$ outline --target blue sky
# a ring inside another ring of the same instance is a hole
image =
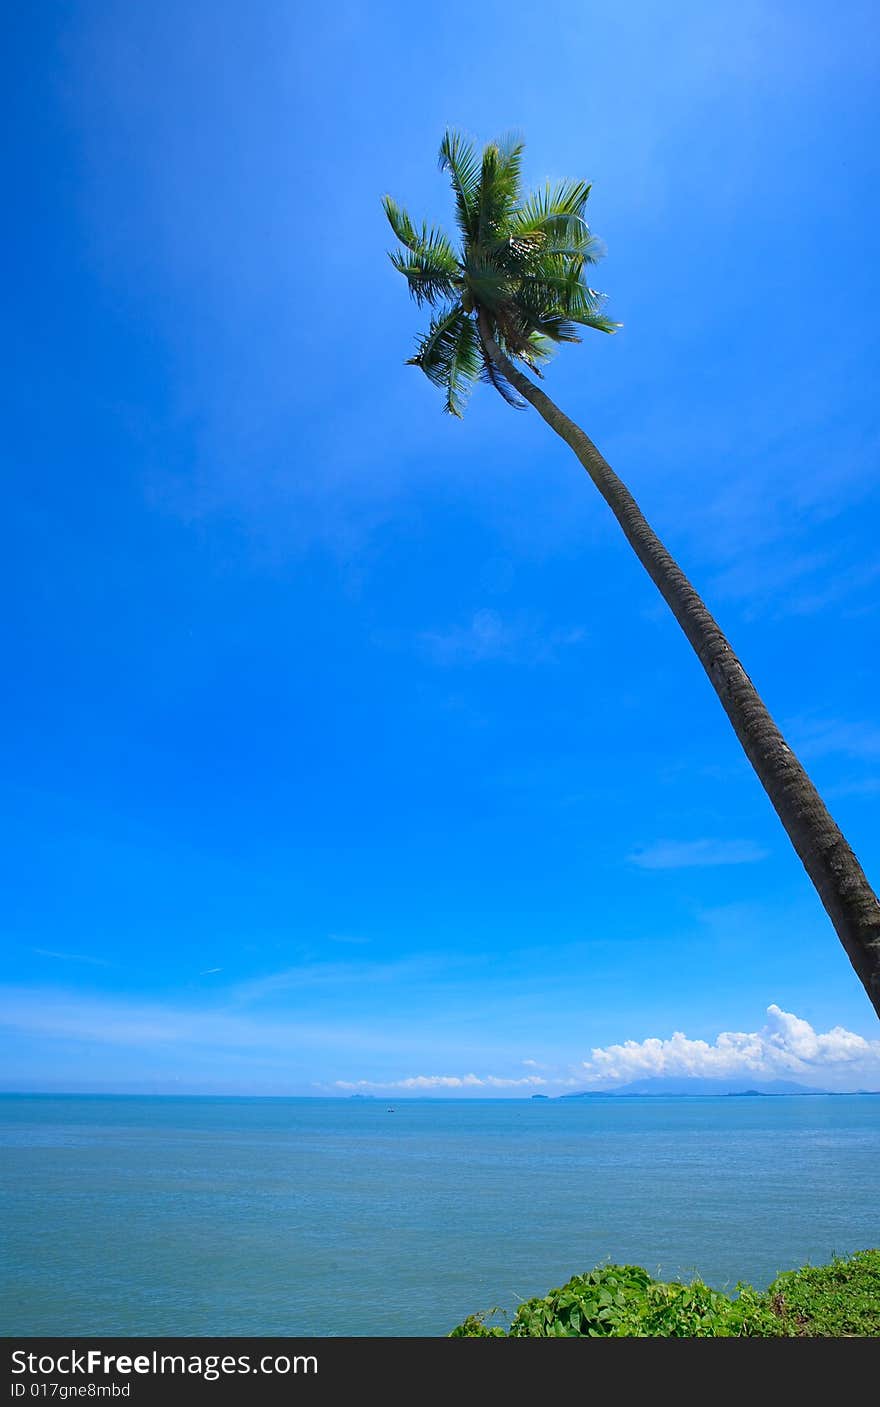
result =
[[[624,331],[564,351],[547,388],[596,440],[709,602],[874,881],[880,877],[877,510],[877,10],[869,4],[753,3],[447,5],[436,34],[387,4],[92,3],[18,7],[8,48],[7,302],[3,881],[7,956],[1,1000],[3,1088],[313,1093],[366,1089],[515,1094],[664,1068],[674,1031],[697,1072],[718,1068],[719,1032],[754,1036],[752,1068],[849,1088],[880,1072],[876,1021],[837,939],[692,654],[577,463],[542,423],[479,388],[463,424],[441,416],[439,395],[404,360],[423,321],[389,264],[381,196],[388,190],[419,216],[452,222],[435,150],[448,123],[482,140],[514,128],[527,138],[527,179],[592,178],[591,222],[609,250],[596,278]]]

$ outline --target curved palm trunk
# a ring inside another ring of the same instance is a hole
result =
[[[880,904],[859,863],[802,766],[788,745],[714,618],[680,568],[645,519],[633,497],[584,432],[510,362],[495,343],[487,317],[482,311],[479,316],[480,333],[486,352],[502,374],[574,452],[614,514],[634,552],[661,593],[697,655],[716,692],[740,742],[815,887],[854,968],[862,982],[876,1012],[880,1017]]]

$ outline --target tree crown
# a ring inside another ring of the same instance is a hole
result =
[[[439,167],[450,177],[460,240],[458,248],[443,231],[423,223],[417,227],[404,209],[386,194],[382,204],[400,247],[389,254],[394,267],[405,276],[411,297],[434,308],[428,331],[418,338],[417,352],[406,363],[417,366],[445,393],[445,411],[461,418],[473,381],[486,380],[512,405],[522,404],[484,345],[479,326],[480,312],[500,351],[541,377],[541,367],[559,343],[580,341],[580,326],[612,334],[619,326],[601,312],[605,296],[588,285],[585,273],[605,252],[583,217],[592,186],[584,181],[564,181],[524,196],[521,185],[523,142],[511,137],[486,145],[480,158],[474,146],[454,131],[447,131],[440,146]]]

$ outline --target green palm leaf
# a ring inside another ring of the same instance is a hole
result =
[[[584,210],[591,191],[591,184],[581,181],[564,181],[553,187],[548,182],[543,189],[532,194],[512,216],[510,223],[511,234],[517,235],[538,232],[548,235],[559,235],[584,224]]]
[[[440,169],[450,174],[455,199],[457,223],[463,237],[470,240],[476,233],[479,203],[481,164],[473,146],[455,132],[447,131],[442,139],[438,160]]]
[[[494,260],[475,250],[467,256],[464,271],[468,289],[475,302],[492,310],[510,297],[514,284],[510,274]]]
[[[477,233],[480,246],[484,248],[496,240],[507,228],[519,195],[521,164],[523,145],[511,136],[502,141],[488,145],[484,151],[481,166]]]
[[[419,366],[432,382],[446,391],[445,411],[461,419],[470,386],[481,371],[481,354],[475,324],[459,302],[432,318],[428,333],[419,339],[417,353],[406,363]]]
[[[480,375],[480,379],[493,387],[512,408],[519,409],[524,409],[526,404],[516,393],[487,352],[483,351]]]
[[[406,252],[393,251],[389,255],[394,267],[406,277],[410,293],[419,304],[423,302],[435,303],[438,299],[453,297],[459,272],[458,258],[451,242],[443,231],[423,224],[420,230],[415,227],[409,216],[391,197],[386,195],[383,200],[383,205],[392,229]]]
[[[406,277],[410,294],[418,304],[426,302],[433,305],[441,299],[447,299],[454,296],[458,277],[457,261],[452,266],[429,253],[405,253],[391,252],[389,256],[394,267]]]

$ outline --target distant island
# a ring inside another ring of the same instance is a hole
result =
[[[604,1090],[589,1090],[557,1096],[565,1101],[609,1097],[725,1097],[799,1095],[817,1095],[829,1092],[792,1081],[778,1080],[751,1084],[747,1080],[677,1077],[642,1079]]]

